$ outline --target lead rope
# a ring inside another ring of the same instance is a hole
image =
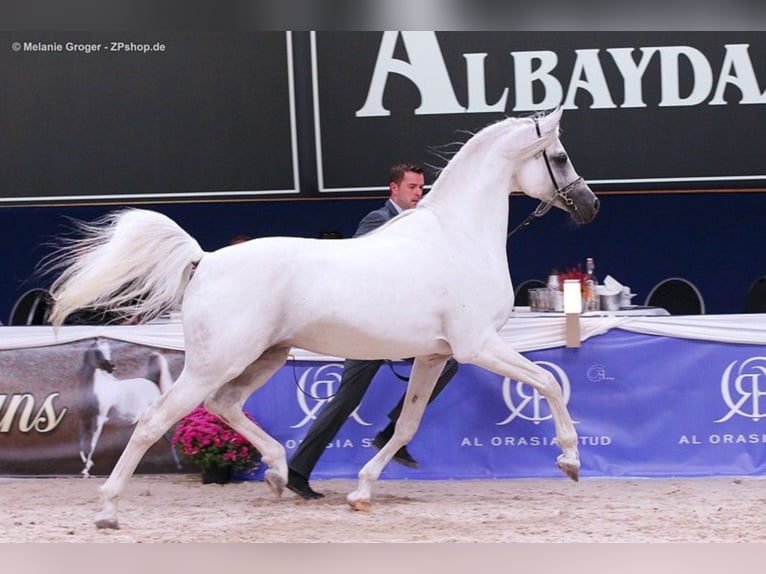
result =
[[[310,398],[319,401],[326,401],[333,398],[337,393],[337,389],[335,392],[323,397],[316,396],[302,388],[299,383],[296,368],[296,364],[297,360],[291,352],[288,356],[291,364],[295,386],[301,393]],[[407,376],[399,374],[394,368],[393,361],[389,360],[382,361],[387,365],[394,376],[400,380],[408,383],[410,379]]]
[[[296,370],[296,364],[297,360],[295,356],[291,352],[288,356],[291,363],[295,385],[298,390],[304,395],[312,399],[319,401],[326,401],[334,397],[337,392],[328,395],[323,397],[316,396],[311,393],[306,391],[300,386]]]
[[[526,227],[537,218],[542,217],[550,208],[555,200],[555,195],[554,198],[548,202],[541,202],[532,213],[529,214],[523,221],[507,234],[507,239],[511,237],[516,232]]]

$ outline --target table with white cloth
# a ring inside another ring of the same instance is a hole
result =
[[[566,348],[563,314],[526,314],[523,309],[515,311],[499,332],[509,346],[552,373],[561,386],[579,437],[583,477],[757,475],[766,467],[766,346],[766,315],[648,316],[644,314],[603,312],[580,316],[581,348]],[[65,326],[55,331],[50,327],[0,327],[0,475],[77,474],[81,468],[78,444],[79,387],[84,352],[100,337],[110,342],[118,380],[144,376],[148,354],[159,349],[168,360],[175,378],[183,367],[184,338],[181,322],[170,321],[137,326]],[[426,411],[421,427],[408,448],[421,465],[416,470],[390,463],[381,478],[448,479],[538,477],[559,476],[554,426],[545,399],[529,386],[472,365],[461,365],[458,374]],[[292,454],[320,409],[336,390],[342,371],[342,359],[294,349],[287,364],[245,403],[245,409]],[[375,451],[371,440],[387,422],[386,414],[406,389],[399,377],[408,375],[410,366],[398,360],[382,367],[361,404],[326,450],[311,478],[353,477]],[[108,424],[94,459],[93,474],[108,474],[132,429]],[[161,441],[148,452],[138,472],[174,472],[168,445]],[[247,478],[259,479],[262,468]]]
[[[593,317],[616,316],[626,317],[633,316],[669,316],[670,314],[667,310],[661,307],[632,305],[628,307],[622,307],[615,310],[602,310],[588,311],[580,314],[580,317]],[[549,317],[560,317],[564,315],[563,310],[562,312],[548,311],[532,311],[529,306],[520,306],[514,307],[509,318]]]

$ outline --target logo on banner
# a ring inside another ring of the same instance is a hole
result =
[[[586,378],[591,382],[595,382],[612,381],[616,379],[613,377],[607,375],[606,367],[602,364],[593,364],[588,370],[586,374]]]
[[[543,402],[547,403],[546,399],[535,389],[529,385],[506,377],[502,384],[502,398],[510,414],[502,421],[495,424],[500,426],[508,424],[516,418],[520,418],[538,424],[553,418],[548,407],[543,408]],[[538,365],[549,371],[554,377],[562,389],[564,404],[568,404],[571,392],[571,388],[569,379],[565,372],[557,364],[547,361],[534,361]]]
[[[339,387],[343,370],[343,364],[331,363],[316,367],[310,367],[303,372],[298,381],[296,393],[298,406],[305,415],[302,420],[290,428],[299,428],[316,419],[318,413],[326,403],[332,400]],[[373,424],[362,420],[356,409],[350,416],[356,420],[360,425],[367,426]]]
[[[737,415],[757,421],[766,417],[766,372],[766,357],[753,357],[741,362],[734,360],[726,368],[721,376],[720,387],[722,399],[728,408],[728,412],[714,422],[719,423],[725,422]]]

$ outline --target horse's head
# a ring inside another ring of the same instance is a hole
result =
[[[115,366],[112,360],[111,353],[111,347],[107,341],[99,338],[95,341],[86,354],[86,361],[90,361],[94,368],[103,370],[109,373],[113,372]]]
[[[541,205],[538,209],[539,214],[545,213],[552,205],[568,212],[573,220],[578,223],[588,223],[594,219],[599,209],[599,200],[575,169],[566,151],[559,138],[559,125],[563,109],[559,108],[547,115],[525,120],[522,135],[529,143],[521,147],[520,156],[521,161],[514,175],[514,188],[522,190],[525,194],[541,201]]]

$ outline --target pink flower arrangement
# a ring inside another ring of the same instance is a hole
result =
[[[582,270],[582,266],[578,262],[577,266],[560,273],[560,280],[562,285],[565,280],[576,280],[580,282],[582,294],[585,296],[585,282],[586,274]]]
[[[182,459],[192,462],[203,472],[213,468],[229,468],[235,472],[248,471],[259,461],[260,454],[244,436],[234,430],[219,418],[208,411],[202,406],[200,406],[180,420],[171,439],[171,443]],[[247,418],[253,419],[246,413]]]

